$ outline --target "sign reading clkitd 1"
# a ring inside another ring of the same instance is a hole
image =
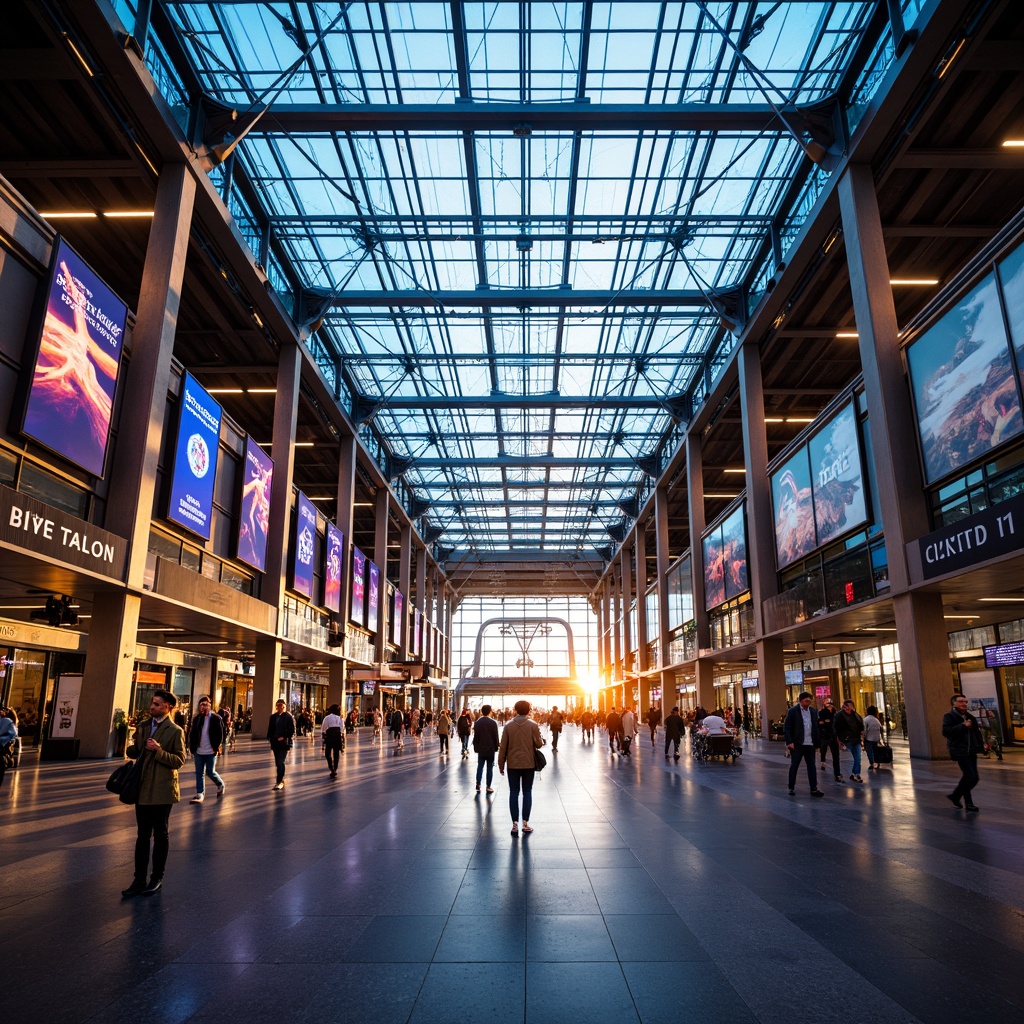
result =
[[[210,539],[213,499],[222,409],[187,371],[182,377],[178,434],[171,482],[168,518],[206,540]]]

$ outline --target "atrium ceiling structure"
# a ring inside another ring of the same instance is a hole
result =
[[[169,2],[154,9],[154,25],[168,46],[168,65],[203,96],[203,154],[215,178],[258,198],[321,368],[332,379],[391,480],[400,480],[428,515],[426,534],[458,557],[532,551],[577,553],[605,549],[624,515],[647,495],[701,382],[712,374],[746,316],[747,296],[773,272],[784,233],[800,228],[793,201],[821,174],[835,140],[833,100],[861,71],[884,25],[875,3],[313,3]]]

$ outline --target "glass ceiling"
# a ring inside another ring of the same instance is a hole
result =
[[[674,443],[680,396],[696,393],[733,344],[722,321],[729,293],[742,288],[741,307],[751,308],[827,174],[809,160],[807,122],[799,112],[864,84],[863,63],[879,57],[875,39],[863,39],[876,3],[334,3],[172,2],[164,8],[204,98],[239,112],[228,130],[240,136],[232,174],[247,179],[269,222],[272,252],[303,301],[297,318],[324,324],[310,341],[321,365],[340,365],[339,394],[359,405],[353,417],[403,495],[429,504],[428,529],[445,549],[562,551],[605,547],[631,499],[643,498]]]

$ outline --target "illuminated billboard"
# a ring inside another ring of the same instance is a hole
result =
[[[808,446],[818,546],[822,545],[843,533],[866,522],[868,517],[856,412],[852,402],[835,414],[829,422],[810,439]]]
[[[367,597],[366,628],[372,633],[376,633],[379,625],[380,591],[380,570],[374,562],[370,561],[366,564],[368,569],[367,584]]]
[[[364,554],[357,548],[353,547],[352,556],[351,603],[349,617],[352,622],[357,625],[363,625],[365,614],[365,584],[366,562]]]
[[[265,571],[268,530],[273,471],[273,461],[255,442],[251,437],[247,437],[243,468],[237,546],[237,558],[261,572]]]
[[[312,598],[314,574],[313,562],[317,532],[317,513],[313,503],[300,491],[297,492],[293,563],[292,570],[292,589],[307,598]]]
[[[23,433],[96,477],[103,477],[113,407],[128,310],[126,306],[61,238],[54,246],[46,309],[35,357],[21,429]]]
[[[808,450],[802,445],[791,458],[776,472],[771,475],[771,484],[775,522],[774,527],[778,568],[782,568],[806,555],[817,546]]]
[[[1018,434],[1024,429],[1014,367],[994,273],[989,275],[906,349],[926,479],[930,483],[945,477]]]
[[[179,424],[170,487],[167,518],[206,540],[210,539],[222,409],[187,371],[182,377],[179,404]]]
[[[340,613],[342,589],[342,579],[341,575],[342,565],[343,533],[331,522],[327,522],[325,534],[324,567],[324,605],[330,612]]]
[[[720,524],[709,531],[703,538],[705,608],[711,609],[749,589],[746,548],[745,513],[742,504]]]
[[[403,593],[396,588],[393,595],[393,608],[391,626],[391,643],[397,646],[401,645],[403,632],[404,606],[404,600]]]

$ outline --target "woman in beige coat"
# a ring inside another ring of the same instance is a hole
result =
[[[510,789],[509,803],[512,820],[511,834],[516,837],[519,832],[519,795],[522,788],[522,830],[524,834],[534,831],[529,824],[529,818],[532,807],[532,790],[535,774],[534,750],[545,745],[538,724],[529,718],[531,707],[529,701],[521,700],[514,705],[517,716],[505,725],[500,742],[498,756],[499,771],[504,776],[507,763]]]

